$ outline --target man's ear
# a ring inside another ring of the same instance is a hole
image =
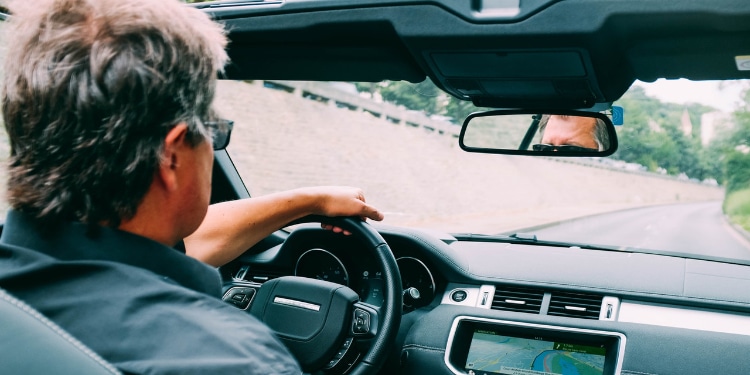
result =
[[[173,191],[178,188],[177,169],[182,161],[182,152],[186,146],[186,138],[188,129],[187,124],[183,122],[172,128],[167,134],[164,140],[164,145],[162,159],[159,165],[158,172],[158,177],[166,190]]]

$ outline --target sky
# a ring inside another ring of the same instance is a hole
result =
[[[665,102],[670,102],[679,104],[692,103],[690,102],[699,103],[714,107],[722,111],[731,112],[736,109],[737,104],[740,100],[742,89],[748,86],[748,81],[690,81],[685,79],[671,80],[660,79],[652,83],[647,83],[639,81],[635,83],[645,88],[647,95],[655,97]]]

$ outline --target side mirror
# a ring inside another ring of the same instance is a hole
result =
[[[459,138],[459,144],[462,149],[469,152],[523,155],[556,156],[609,156],[617,150],[617,137],[612,120],[602,113],[579,111],[496,110],[492,111],[474,113],[468,116],[464,122]]]

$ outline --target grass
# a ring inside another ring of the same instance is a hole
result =
[[[745,230],[750,231],[750,188],[746,189],[738,190],[728,194],[724,202],[724,211],[729,217],[732,222],[743,227]]]

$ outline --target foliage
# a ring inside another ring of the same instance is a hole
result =
[[[451,97],[447,104],[445,108],[444,114],[454,119],[457,123],[462,123],[465,118],[471,113],[476,112],[480,110],[469,101],[460,100],[455,98]]]
[[[726,182],[727,192],[731,192],[741,190],[750,187],[750,154],[746,154],[738,151],[731,151],[725,156]]]
[[[744,93],[745,104],[734,114],[735,126],[731,131],[724,135],[720,141],[726,181],[727,191],[730,192],[746,189],[750,186],[750,89]]]
[[[730,220],[734,223],[740,226],[746,231],[750,232],[750,215],[732,215],[731,217],[730,215]]]
[[[750,231],[750,188],[745,188],[745,189],[734,191],[728,194],[727,195],[724,204],[724,212],[730,217],[731,221],[744,227],[744,229]]]
[[[699,104],[690,104],[686,105],[666,103],[647,95],[642,87],[634,86],[615,104],[624,107],[626,124],[618,129],[619,151],[614,154],[613,158],[646,166],[651,171],[658,171],[662,169],[673,176],[684,172],[687,176],[701,180],[712,177],[721,183],[723,176],[721,163],[715,163],[716,149],[702,147],[699,136],[701,115],[715,109]],[[686,110],[693,126],[689,136],[682,128],[682,117]]]
[[[734,149],[738,146],[750,147],[750,88],[744,92],[744,105],[737,111],[734,114],[735,121],[737,125],[729,135],[729,136],[733,141],[732,145]]]
[[[418,84],[414,84],[403,81],[387,81],[376,83],[359,82],[355,83],[359,92],[364,92],[373,95],[378,94],[384,101],[403,106],[410,110],[415,110],[424,112],[428,115],[436,115],[449,117],[454,123],[458,124],[462,123],[463,119],[469,114],[478,110],[471,102],[458,99],[450,96],[441,90],[430,81],[428,80]]]
[[[720,138],[719,143],[721,148],[727,192],[723,206],[725,212],[732,222],[741,226],[750,232],[750,101],[750,88],[744,92],[744,105],[734,113],[735,127]]]

